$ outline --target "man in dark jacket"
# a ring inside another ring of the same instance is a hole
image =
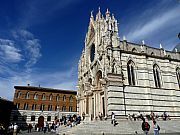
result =
[[[145,135],[148,135],[148,131],[150,130],[150,126],[148,122],[147,123],[143,117],[142,128],[143,132],[144,130]]]

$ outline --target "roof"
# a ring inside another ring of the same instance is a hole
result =
[[[77,94],[77,91],[75,90],[64,90],[60,89],[46,88],[41,87],[27,86],[15,86],[13,87],[17,90],[28,90],[37,91],[46,92],[50,92],[61,93],[59,92],[66,93]]]
[[[11,102],[13,102],[9,100],[1,97],[0,98],[1,101]]]

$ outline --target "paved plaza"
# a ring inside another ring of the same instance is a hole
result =
[[[51,135],[57,135],[54,133],[50,132],[46,132],[45,134],[42,132],[34,132],[36,131],[29,133],[26,132],[28,131],[24,131],[18,135],[46,135],[44,134]],[[180,133],[160,133],[160,135],[180,135]],[[151,135],[155,135],[153,134],[148,134]],[[107,135],[109,134],[105,134],[103,135]],[[144,134],[140,134],[138,135],[142,135]],[[69,135],[67,134],[66,134],[64,135]],[[108,135],[112,135],[112,134],[110,134]],[[116,135],[114,133],[113,135]],[[121,135],[123,135],[122,133]],[[125,134],[124,133],[124,135],[125,135]]]
[[[28,131],[22,131],[22,132],[17,135],[46,135],[44,134],[51,135],[56,135],[56,133],[50,132],[45,132],[47,133],[41,132],[32,131],[31,133],[28,133]]]

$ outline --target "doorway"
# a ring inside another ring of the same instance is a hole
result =
[[[38,126],[39,128],[43,128],[44,126],[44,118],[45,117],[41,116],[38,118]]]

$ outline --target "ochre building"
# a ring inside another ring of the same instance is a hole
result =
[[[51,123],[55,120],[62,117],[64,115],[69,115],[76,114],[77,109],[76,100],[76,96],[77,92],[72,90],[63,90],[48,88],[37,87],[29,86],[15,86],[14,103],[15,107],[16,105],[17,110],[13,110],[11,116],[11,122],[15,122],[19,124],[28,124],[30,123],[34,125],[38,123],[41,125],[45,122]]]
[[[99,112],[105,115],[110,115],[114,111],[116,118],[139,113],[137,112],[139,111],[144,114],[150,114],[152,110],[156,114],[161,116],[165,110],[170,116],[176,117],[180,117],[180,54],[176,48],[174,51],[165,50],[161,44],[159,48],[154,48],[144,42],[140,43],[133,43],[128,41],[124,38],[119,37],[119,29],[118,23],[114,15],[107,10],[104,16],[99,9],[99,11],[95,17],[91,14],[88,30],[85,39],[85,43],[79,63],[78,82],[78,93],[77,97],[78,107],[78,111],[81,116],[84,111],[86,114],[86,119],[93,119],[98,116]]]

